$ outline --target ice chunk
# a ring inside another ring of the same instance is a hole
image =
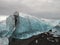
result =
[[[6,22],[7,16],[1,16],[0,19],[0,37],[3,37],[7,32],[6,26]]]
[[[8,38],[4,37],[5,38],[0,38],[0,45],[8,45],[9,43]]]
[[[0,21],[0,37],[10,37],[13,31],[15,23],[14,17],[13,16],[9,16],[5,18],[2,18],[5,20]]]
[[[53,28],[55,26],[51,24],[53,23],[51,23],[43,21],[42,20],[32,16],[21,13],[19,15],[18,23],[16,27],[16,29],[12,37],[15,38],[21,39],[25,39],[33,36],[33,35],[37,35],[43,33],[41,32],[46,32]]]
[[[46,20],[39,19],[33,16],[27,15],[28,14],[19,13],[18,19],[16,25],[15,24],[16,19],[15,18],[13,15],[10,16],[6,19],[7,20],[2,23],[0,23],[0,37],[8,37],[12,36],[13,38],[24,39],[32,37],[33,35],[37,35],[48,31],[51,29],[53,29],[57,28],[55,26],[60,23],[60,20],[50,20],[44,19]],[[17,15],[17,14],[16,13],[16,15]],[[60,29],[59,28],[59,30],[60,30]],[[54,27],[55,27],[55,28],[54,28]]]
[[[55,37],[60,37],[60,26],[58,25],[56,25],[52,30],[54,38]]]
[[[15,23],[15,19],[13,15],[10,15],[6,20],[6,27],[8,31],[7,35],[6,36],[6,37],[10,37],[14,31]]]
[[[1,18],[0,23],[0,45],[8,45],[9,42],[8,39],[12,34],[14,30],[15,22],[15,21],[13,16],[9,16],[5,18],[3,18],[5,17]]]

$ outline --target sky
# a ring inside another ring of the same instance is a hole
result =
[[[16,11],[17,11],[29,14],[30,15],[37,16],[35,17],[42,18],[40,17],[45,18],[56,19],[60,19],[60,0],[0,0],[0,15],[11,15]]]

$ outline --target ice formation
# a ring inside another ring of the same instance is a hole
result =
[[[60,24],[60,20],[53,20],[43,19],[39,19],[33,16],[27,15],[28,14],[19,13],[19,16],[17,22],[18,20],[16,27],[15,24],[15,20],[14,15],[9,15],[11,16],[7,17],[5,21],[1,22],[0,23],[0,38],[2,38],[6,37],[8,39],[11,35],[12,38],[25,39],[32,37],[32,36],[40,34],[44,32],[47,32],[51,29],[54,31],[52,32],[57,31],[57,34],[56,32],[54,36],[56,36],[60,34]],[[57,28],[57,24],[59,27],[59,28]]]
[[[8,31],[6,27],[6,21],[7,17],[6,16],[2,17],[4,16],[0,16],[0,45],[8,45],[9,42],[7,37],[5,37]]]
[[[0,38],[0,45],[8,45],[9,41],[8,42],[8,38],[4,37],[5,38]]]
[[[51,29],[52,29],[58,24],[59,24],[60,21],[58,20],[53,21],[55,20],[50,21],[52,20],[46,21],[44,19],[44,21],[33,16],[32,16],[25,14],[21,13],[19,14],[18,25],[17,23],[16,29],[13,35],[13,38],[24,39],[26,39],[33,36],[33,35],[37,35],[43,33],[43,32],[47,32]]]
[[[43,32],[47,32],[48,30],[52,29],[53,25],[50,24],[41,20],[40,20],[35,17],[28,15],[20,13],[19,16],[18,25],[17,23],[16,29],[13,35],[14,38],[24,39],[34,36],[32,35],[37,35]]]
[[[8,17],[7,17],[5,22],[1,23],[0,24],[0,37],[8,37],[12,36],[13,38],[24,39],[31,37],[34,35],[36,35],[40,34],[44,32],[48,32],[51,28],[53,30],[57,30],[60,31],[60,28],[58,29],[54,26],[58,25],[60,22],[60,20],[53,20],[43,19],[39,19],[33,16],[27,15],[28,14],[19,13],[18,22],[16,26],[15,25],[15,20],[13,15],[11,15]],[[13,29],[16,28],[15,30]],[[56,28],[57,29],[55,29],[55,28]]]

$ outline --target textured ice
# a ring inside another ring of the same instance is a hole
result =
[[[10,36],[12,33],[15,23],[14,18],[13,20],[13,16],[10,16],[8,17],[4,20],[0,21],[0,37],[10,37]],[[2,17],[2,19],[3,19],[3,18]]]
[[[16,26],[16,30],[14,30],[15,26],[15,20],[13,15],[12,17],[12,15],[6,18],[6,21],[4,21],[1,23],[0,24],[0,37],[8,37],[12,36],[13,38],[24,39],[32,37],[33,35],[37,35],[43,33],[44,32],[48,32],[51,28],[53,31],[57,30],[59,34],[60,28],[59,29],[54,26],[59,25],[60,21],[60,20],[55,20],[43,19],[44,18],[39,19],[33,16],[27,15],[28,14],[19,13],[18,22]]]
[[[8,45],[9,41],[8,42],[8,38],[4,37],[5,38],[0,38],[0,45]]]
[[[13,35],[14,38],[23,39],[24,39],[34,36],[32,35],[37,35],[43,33],[41,32],[46,32],[50,30],[51,29],[52,29],[58,24],[59,24],[60,21],[58,19],[57,21],[55,20],[56,21],[52,20],[53,21],[49,20],[50,21],[46,20],[38,19],[38,18],[28,15],[21,13],[19,15],[18,25],[17,23],[16,29]]]
[[[15,20],[13,15],[9,16],[6,20],[6,27],[8,31],[7,35],[6,36],[6,37],[10,37],[14,31],[15,24]]]
[[[18,22],[17,25],[15,26],[15,19],[14,19],[14,16],[12,15],[8,17],[4,20],[3,21],[0,21],[0,39],[4,38],[5,39],[4,37],[8,38],[6,40],[11,36],[12,38],[18,38],[18,39],[26,39],[31,37],[35,35],[37,35],[43,33],[43,32],[48,32],[49,30],[52,29],[54,34],[56,34],[54,35],[56,38],[58,35],[60,35],[60,20],[49,20],[49,19],[43,19],[43,18],[39,19],[33,16],[30,16],[31,15],[23,14],[23,13],[19,13]],[[4,44],[1,44],[4,45],[6,43],[6,45],[8,44],[6,42],[8,42],[8,41],[4,42]],[[55,31],[57,31],[56,33]],[[15,30],[14,30],[15,29]],[[54,32],[55,32],[55,33]],[[3,40],[2,41],[3,41]],[[4,40],[5,41],[5,40]]]
[[[14,32],[14,27],[15,23],[14,18],[15,17],[11,16],[4,18],[5,16],[4,17],[0,17],[1,21],[0,19],[0,45],[8,45],[9,42],[8,39],[12,34],[13,30]]]

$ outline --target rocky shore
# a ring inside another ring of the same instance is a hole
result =
[[[14,39],[13,37],[9,44],[10,45],[59,45],[60,41],[60,37],[52,37],[54,36],[48,33],[43,33],[32,37],[28,39]]]

